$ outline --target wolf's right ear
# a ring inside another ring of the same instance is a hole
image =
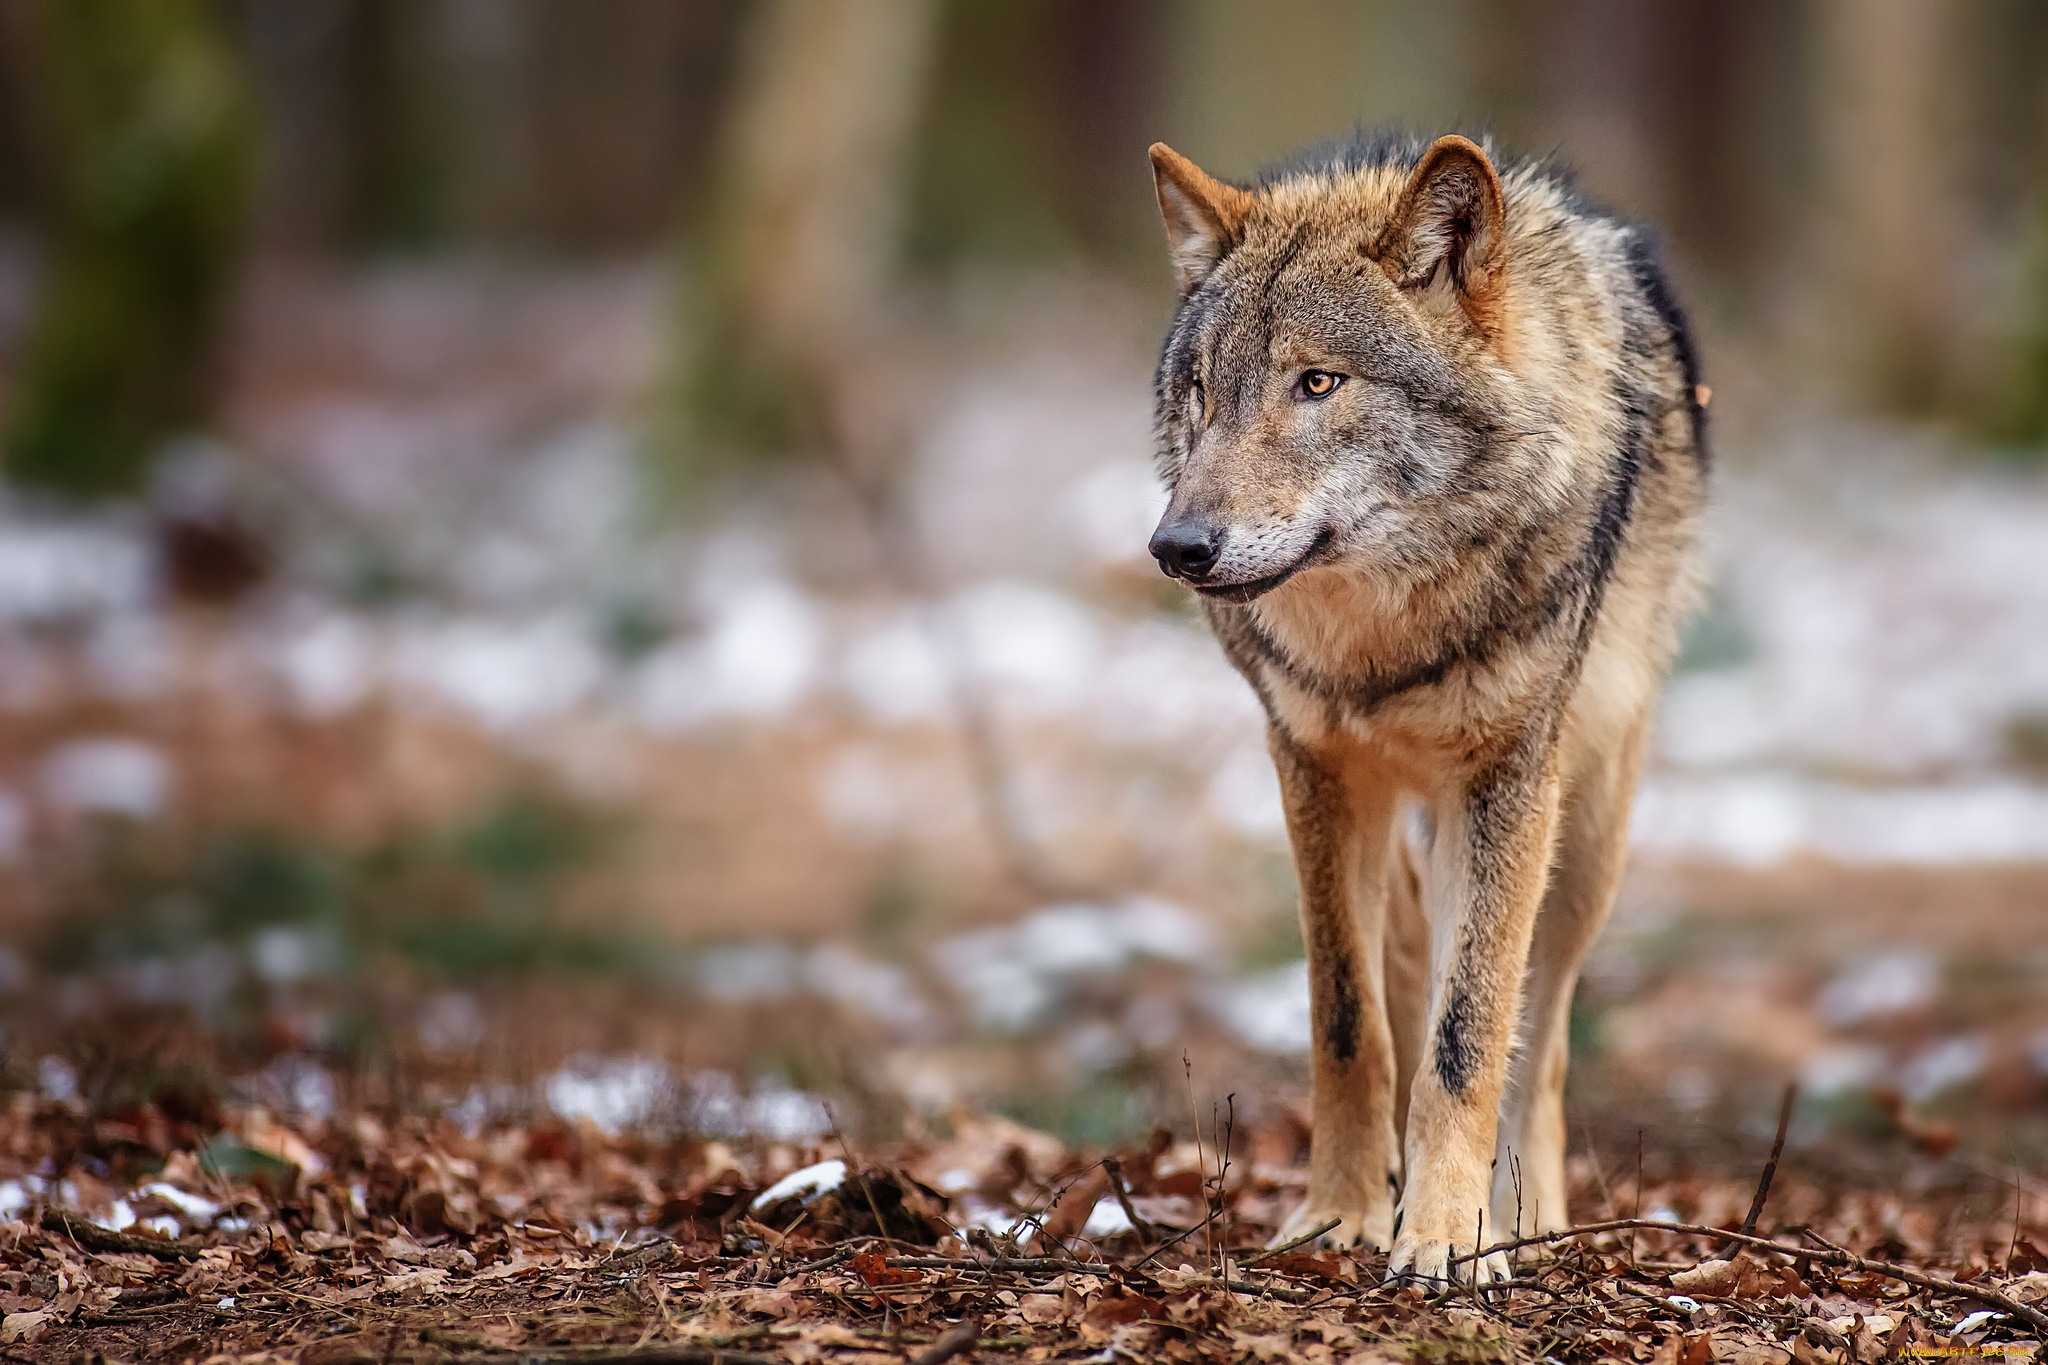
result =
[[[1158,199],[1179,291],[1183,297],[1193,292],[1228,251],[1238,243],[1251,201],[1249,193],[1215,179],[1163,143],[1155,143],[1149,149]]]

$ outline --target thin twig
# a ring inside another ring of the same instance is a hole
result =
[[[1201,1222],[1177,1235],[1149,1253],[1134,1265],[1134,1269],[1141,1268],[1166,1251],[1179,1244],[1194,1234],[1207,1228],[1214,1216],[1214,1209],[1207,1211]]]
[[[1321,1225],[1279,1246],[1264,1250],[1242,1262],[1240,1269],[1248,1268],[1296,1249],[1319,1238],[1337,1227],[1342,1221],[1341,1217],[1332,1217]]]
[[[117,1253],[144,1254],[163,1259],[196,1260],[201,1250],[189,1243],[128,1235],[105,1228],[84,1219],[71,1216],[58,1209],[45,1207],[39,1220],[45,1229],[68,1237],[89,1250]]]
[[[876,1224],[877,1235],[885,1245],[893,1244],[889,1232],[871,1188],[861,1168],[861,1163],[848,1144],[841,1130],[832,1107],[828,1103],[824,1108],[832,1125],[832,1132],[842,1148]]]
[[[1119,1160],[1113,1156],[1106,1156],[1101,1163],[1120,1207],[1138,1234],[1141,1244],[1150,1239],[1150,1224],[1140,1217],[1136,1210],[1122,1173]]]
[[[947,1331],[929,1348],[915,1358],[913,1365],[941,1365],[975,1346],[980,1339],[980,1321],[971,1315]]]
[[[693,1344],[666,1344],[642,1348],[600,1348],[592,1350],[566,1350],[548,1353],[525,1351],[452,1357],[452,1365],[786,1365],[782,1357]]]
[[[1638,1219],[1626,1219],[1586,1225],[1549,1234],[1501,1243],[1473,1256],[1491,1254],[1527,1246],[1549,1245],[1603,1232],[1650,1230],[1740,1243],[1757,1249],[1791,1255],[1804,1255],[1816,1262],[1888,1278],[1952,1297],[1975,1299],[2020,1318],[2048,1332],[2048,1313],[2013,1299],[1998,1291],[1976,1283],[1966,1284],[1909,1270],[1892,1263],[1871,1259],[1837,1248],[1819,1254],[1765,1238],[1701,1225]],[[1453,1256],[1449,1266],[1473,1257]]]
[[[1643,1175],[1644,1171],[1644,1138],[1643,1129],[1638,1129],[1638,1152],[1637,1175],[1634,1204],[1631,1218],[1640,1219],[1642,1214]],[[1632,1229],[1629,1244],[1629,1259],[1632,1269],[1637,1265],[1637,1242]]]
[[[1753,1235],[1759,1218],[1765,1206],[1776,1171],[1786,1142],[1790,1119],[1796,1098],[1798,1087],[1796,1081],[1787,1084],[1784,1094],[1774,1140],[1769,1157],[1764,1167],[1751,1205],[1739,1231],[1746,1236]]]
[[[1587,1159],[1595,1182],[1600,1192],[1603,1205],[1609,1217],[1618,1216],[1618,1209],[1605,1176],[1603,1165],[1594,1146],[1589,1128],[1582,1124],[1582,1137],[1585,1142]]]
[[[2016,1178],[2014,1184],[2014,1208],[2013,1225],[2006,1266],[2009,1272],[2017,1253],[2017,1244],[2019,1239],[2025,1195]],[[2007,1135],[2009,1148],[2013,1153],[2015,1174],[2017,1176],[2017,1152],[2009,1131]]]
[[[1222,1246],[1218,1257],[1221,1267],[1225,1291],[1230,1289],[1230,1228],[1227,1219],[1227,1184],[1231,1146],[1234,1139],[1234,1091],[1227,1096],[1228,1113],[1219,1154],[1219,1169],[1216,1198],[1218,1211],[1225,1217],[1222,1236]],[[1214,1117],[1212,1109],[1212,1132],[1214,1127]]]

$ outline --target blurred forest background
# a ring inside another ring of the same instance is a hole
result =
[[[550,1109],[570,1121],[800,1140],[844,1122],[893,1134],[985,1106],[1086,1141],[1186,1118],[1188,1082],[1270,1117],[1300,1105],[1307,1022],[1291,873],[1255,704],[1143,547],[1160,500],[1150,469],[1149,366],[1173,300],[1143,149],[1161,138],[1225,178],[1357,125],[1476,130],[1576,166],[1593,197],[1663,229],[1714,387],[1719,583],[1675,677],[1637,819],[1638,866],[1580,995],[1573,1125],[1590,1149],[1690,1160],[1764,1131],[1784,1080],[1805,1083],[1799,1143],[1851,1137],[1874,1162],[1909,1138],[1960,1161],[2034,1160],[2048,1145],[2048,9],[2021,0],[1567,1],[832,0],[3,0],[0,15],[0,977],[7,1019],[0,1089],[105,1116],[406,1105],[471,1126]]]

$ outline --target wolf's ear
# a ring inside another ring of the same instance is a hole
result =
[[[1149,148],[1157,195],[1179,291],[1184,296],[1190,294],[1238,241],[1251,200],[1249,193],[1218,181],[1161,142]]]
[[[1432,144],[1412,174],[1387,225],[1370,252],[1404,288],[1427,284],[1441,265],[1466,299],[1479,302],[1489,295],[1505,258],[1504,206],[1498,175],[1483,149],[1463,136],[1447,135]]]

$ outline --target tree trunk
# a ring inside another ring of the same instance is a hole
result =
[[[139,489],[153,453],[167,437],[204,425],[216,394],[221,327],[248,199],[254,117],[218,8],[206,0],[45,0],[8,14],[36,147],[48,240],[47,267],[5,424],[5,464],[14,478],[78,496],[118,495]]]
[[[745,453],[814,446],[833,439],[831,414],[838,374],[875,340],[882,321],[886,286],[897,262],[904,185],[936,14],[934,0],[770,0],[755,11],[731,105],[728,143],[712,221],[701,226],[692,298],[683,329],[686,461],[696,464],[717,448]]]

